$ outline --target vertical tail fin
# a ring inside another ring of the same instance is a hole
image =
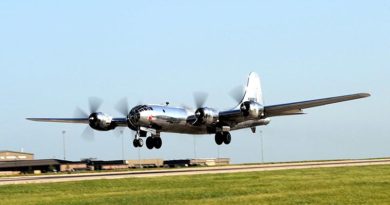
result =
[[[251,72],[248,78],[247,87],[246,85],[245,91],[244,98],[243,96],[242,102],[249,101],[253,101],[258,103],[262,105],[264,105],[263,100],[263,98],[261,86],[261,82],[259,77],[256,72]]]

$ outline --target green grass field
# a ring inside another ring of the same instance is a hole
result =
[[[44,184],[14,185],[0,186],[0,204],[10,205],[15,204],[144,204],[390,204],[390,165],[351,167],[272,171],[231,174],[219,174],[149,178],[134,178],[110,180],[103,180]]]

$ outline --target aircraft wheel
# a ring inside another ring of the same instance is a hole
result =
[[[156,149],[160,149],[162,145],[162,141],[160,137],[155,137],[154,140],[154,146]]]
[[[231,139],[231,134],[229,132],[225,132],[223,135],[223,142],[228,145],[229,143],[230,145]]]
[[[138,147],[139,145],[138,144],[138,140],[136,139],[133,140],[133,145],[134,147]]]
[[[138,139],[138,147],[143,147],[143,143],[144,144],[142,139]]]
[[[152,137],[148,137],[146,140],[146,147],[149,149],[153,149],[154,145],[155,145],[154,140]]]
[[[217,145],[221,145],[223,143],[224,139],[223,135],[221,135],[223,134],[219,132],[215,134],[215,141]]]

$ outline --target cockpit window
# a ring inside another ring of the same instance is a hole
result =
[[[145,105],[139,105],[135,107],[131,110],[131,114],[139,113],[140,112],[149,110],[153,110],[153,108]]]

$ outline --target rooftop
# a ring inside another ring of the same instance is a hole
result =
[[[11,153],[24,154],[35,155],[32,153],[18,151],[4,150],[0,150],[0,153],[10,152]]]

